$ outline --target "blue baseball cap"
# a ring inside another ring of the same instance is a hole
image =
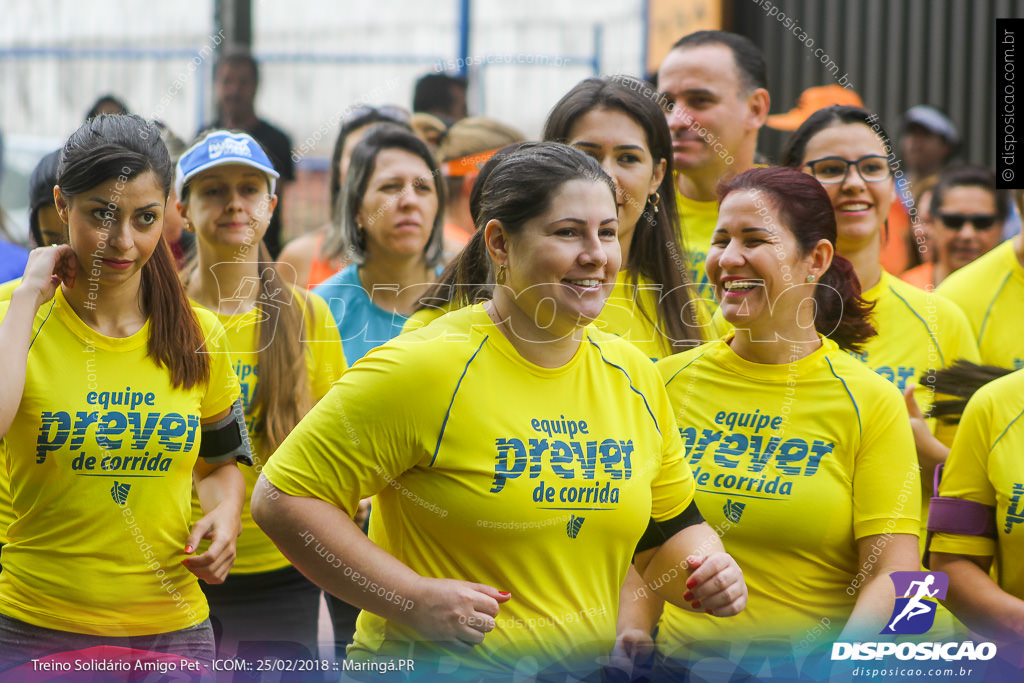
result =
[[[176,194],[180,198],[184,185],[199,173],[218,166],[228,164],[243,164],[254,168],[264,173],[269,177],[270,193],[274,193],[279,175],[265,152],[256,140],[246,133],[236,133],[220,130],[211,133],[183,153],[176,166],[174,186]]]

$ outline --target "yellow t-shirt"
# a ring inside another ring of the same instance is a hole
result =
[[[933,551],[958,554],[995,557],[996,576],[1003,590],[1024,600],[1024,565],[1020,560],[1024,547],[1024,460],[1021,456],[1024,451],[1024,371],[1018,371],[984,386],[972,397],[964,413],[940,483],[939,491],[942,496],[966,499],[994,507],[997,533],[997,539],[937,533],[930,546]]]
[[[0,284],[0,302],[9,301],[15,289],[21,284],[22,278],[16,278],[16,279]]]
[[[915,396],[922,411],[927,410],[934,400],[934,391],[921,383],[920,376],[928,370],[949,367],[959,358],[978,363],[979,355],[967,319],[956,305],[941,295],[921,290],[883,271],[879,283],[862,294],[864,299],[876,302],[870,319],[878,333],[864,344],[862,353],[857,356],[876,372],[895,384],[902,391],[911,383],[919,385]],[[931,421],[930,425],[936,437],[947,446],[951,445],[956,428]]]
[[[420,331],[404,334],[374,350],[350,368],[285,441],[263,471],[271,482],[289,495],[320,497],[353,515],[360,497],[377,494],[369,538],[421,575],[484,583],[512,593],[482,645],[458,654],[396,623],[362,611],[349,655],[358,658],[406,653],[415,641],[416,655],[431,659],[444,653],[458,661],[461,671],[508,672],[532,657],[539,668],[554,664],[596,667],[596,658],[610,653],[614,641],[619,592],[637,544],[651,518],[661,521],[677,516],[692,502],[693,482],[665,392],[653,364],[631,344],[589,327],[576,355],[562,367],[547,370],[525,361],[492,322],[481,304],[454,311]]]
[[[10,524],[13,520],[13,514],[12,503],[10,495],[10,485],[6,449],[6,442],[0,439],[0,545],[7,543],[7,530]]]
[[[664,288],[641,275],[635,287],[631,283],[631,273],[621,269],[617,276],[615,285],[599,316],[593,323],[596,328],[628,340],[654,361],[671,354],[672,350],[669,342],[653,320],[657,321],[657,302]],[[403,326],[403,333],[419,329],[452,310],[450,304],[443,307],[422,309],[412,314]],[[698,304],[697,312],[700,323],[708,323],[706,309]],[[705,326],[705,336],[710,328]]]
[[[752,363],[736,355],[725,340],[712,342],[656,363],[666,383],[697,486],[696,500],[703,514],[743,570],[749,593],[748,605],[740,615],[726,619],[688,612],[667,603],[658,632],[658,648],[669,656],[679,656],[689,642],[696,651],[710,640],[712,650],[728,641],[775,640],[765,647],[795,646],[823,623],[838,634],[854,607],[859,566],[857,538],[888,533],[919,534],[920,488],[915,446],[901,393],[824,337],[820,349],[791,363],[774,365]]]
[[[718,217],[718,201],[705,202],[692,200],[681,193],[676,189],[676,196],[679,215],[687,257],[687,266],[690,282],[696,284],[699,296],[706,300],[706,306],[710,316],[717,308],[717,301],[714,289],[708,279],[705,269],[706,260]]]
[[[259,416],[253,414],[251,403],[257,389],[259,329],[260,310],[255,309],[239,315],[216,315],[226,331],[230,363],[239,379],[242,401],[252,448],[253,466],[241,468],[247,485],[242,512],[242,532],[237,541],[236,555],[231,574],[252,574],[280,569],[290,564],[273,543],[252,519],[250,507],[252,492],[259,475],[271,454],[266,452]],[[299,290],[293,289],[300,302],[308,302],[311,306],[303,304],[304,320],[302,335],[307,370],[313,401],[319,400],[342,373],[346,366],[337,325],[326,303],[321,297],[307,296]],[[204,515],[197,496],[193,491],[192,520],[198,520]]]
[[[417,330],[427,325],[452,310],[452,305],[450,302],[440,307],[430,307],[421,309],[411,314],[407,319],[403,325],[402,334],[412,331]]]
[[[1013,369],[1024,367],[1024,270],[1015,253],[1012,239],[1003,243],[973,262],[953,273],[940,284],[937,291],[957,304],[967,316],[978,346],[982,363]]]
[[[225,353],[223,328],[209,312],[196,310],[211,360],[210,382],[185,390],[172,387],[168,371],[146,355],[150,324],[127,338],[109,338],[96,333],[74,313],[59,287],[53,302],[41,307],[35,319],[24,393],[15,419],[5,438],[14,516],[3,551],[0,579],[0,614],[45,628],[98,635],[125,636],[165,633],[189,627],[207,618],[208,607],[196,577],[183,566],[185,542],[190,532],[190,505],[193,469],[198,457],[201,420],[224,412],[238,396],[240,390]],[[1,319],[9,304],[0,304]]]
[[[978,362],[978,353],[967,319],[956,305],[941,295],[921,290],[883,271],[879,283],[862,294],[864,300],[876,302],[870,321],[879,333],[865,342],[863,353],[859,355],[873,370],[895,384],[902,391],[911,383],[920,384],[920,375],[928,370],[949,367],[957,358]]]
[[[595,327],[609,333],[626,339],[653,360],[664,358],[673,352],[670,342],[657,322],[657,303],[665,288],[640,275],[635,287],[631,284],[632,274],[628,271],[620,269],[614,287],[599,316],[594,322]],[[702,324],[707,322],[706,309],[697,302],[697,317]]]

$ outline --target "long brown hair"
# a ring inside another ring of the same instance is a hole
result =
[[[266,245],[261,241],[259,245],[259,269],[261,288],[258,306],[260,312],[258,365],[259,369],[257,387],[251,403],[252,414],[258,415],[267,453],[273,453],[312,406],[312,391],[306,364],[306,348],[301,339],[303,328],[303,308],[306,312],[306,329],[315,329],[314,313],[310,302],[299,299],[305,295],[296,293],[281,277]]]
[[[67,200],[115,178],[127,182],[149,171],[154,173],[166,199],[171,185],[171,160],[158,130],[150,123],[136,115],[103,115],[89,120],[70,136],[61,152],[56,181]],[[154,252],[142,268],[140,294],[142,306],[150,324],[147,354],[158,364],[168,369],[173,387],[187,389],[209,382],[210,362],[205,347],[204,333],[190,306],[186,293],[178,277],[170,249],[162,235]]]
[[[692,288],[687,271],[675,262],[685,251],[683,236],[678,223],[671,137],[663,110],[654,99],[640,94],[653,89],[645,82],[626,76],[614,76],[606,78],[589,78],[580,82],[557,103],[548,115],[543,134],[544,140],[566,143],[573,125],[580,117],[593,110],[603,108],[622,112],[638,124],[644,131],[653,163],[665,161],[665,172],[657,193],[658,200],[648,197],[636,226],[628,259],[624,257],[623,268],[628,270],[631,288],[636,291],[641,276],[663,288],[653,311],[649,311],[638,296],[637,302],[641,315],[659,330],[668,344],[668,351],[680,351],[704,340],[692,296],[696,290]]]

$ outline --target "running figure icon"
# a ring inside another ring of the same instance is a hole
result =
[[[889,631],[895,631],[895,624],[905,617],[909,620],[916,616],[930,612],[932,607],[921,601],[924,597],[934,598],[939,592],[939,587],[932,591],[928,590],[936,580],[932,574],[928,574],[923,580],[910,582],[904,597],[910,597],[904,608],[888,627]],[[916,590],[916,592],[911,598],[911,593]]]

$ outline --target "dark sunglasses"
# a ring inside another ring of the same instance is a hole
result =
[[[975,230],[987,230],[993,227],[997,223],[998,217],[994,215],[986,214],[971,214],[941,213],[937,216],[944,226],[949,229],[958,231],[962,229],[967,222],[970,222]]]

